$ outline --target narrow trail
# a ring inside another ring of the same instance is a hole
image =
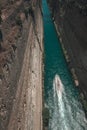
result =
[[[31,23],[29,32],[29,36],[28,39],[24,56],[24,59],[22,68],[19,81],[18,82],[18,87],[15,99],[14,100],[12,112],[11,117],[9,123],[8,130],[42,130],[42,53],[39,47],[39,45],[33,29],[33,25],[31,21]],[[42,49],[43,47],[43,31],[42,20],[42,16],[40,15],[39,8],[38,11],[37,16],[36,27],[37,31],[39,40],[41,44]]]

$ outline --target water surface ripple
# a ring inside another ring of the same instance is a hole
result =
[[[61,46],[58,39],[54,24],[52,20],[48,6],[46,0],[43,0],[42,4],[43,10],[43,15],[44,31],[44,35],[45,53],[45,84],[44,82],[45,88],[45,100],[47,105],[48,105],[50,112],[49,130],[87,130],[87,121],[85,117],[84,110],[83,112],[82,106],[79,100],[79,95],[78,91],[74,85],[70,74],[67,68],[67,65],[62,51]],[[57,74],[60,78],[63,89],[63,91],[62,92],[58,90],[55,86],[55,77]]]

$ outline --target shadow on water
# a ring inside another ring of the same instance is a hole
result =
[[[43,9],[43,13],[44,31],[44,39],[45,57],[45,79],[44,83],[45,89],[45,101],[49,108],[50,114],[49,126],[49,130],[87,130],[87,123],[83,109],[81,104],[79,101],[79,95],[78,91],[75,87],[68,69],[67,70],[67,65],[61,48],[61,44],[59,42],[58,38],[53,21],[52,20],[48,6],[46,0],[43,0],[42,5]],[[61,85],[60,85],[63,89],[62,93],[58,87],[59,86],[58,81],[55,77],[57,75],[59,78],[60,83],[61,81]],[[58,85],[55,85],[56,84]]]

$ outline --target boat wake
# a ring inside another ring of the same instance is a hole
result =
[[[66,93],[64,89],[64,85],[63,85],[59,76],[57,75],[55,75],[55,77],[53,81],[53,102],[51,105],[52,107],[52,104],[53,104],[52,117],[50,121],[49,128],[52,130],[78,130],[76,129],[81,130],[85,130],[85,128],[87,125],[85,121],[84,122],[85,117],[84,113],[79,108],[78,104],[76,100],[72,100],[71,98],[71,100],[67,98]],[[74,112],[73,110],[74,108]]]
[[[52,128],[53,126],[53,130],[58,130],[58,127],[57,126],[59,125],[56,125],[60,123],[59,122],[61,123],[62,121],[62,125],[60,126],[58,126],[62,128],[59,128],[59,130],[68,130],[68,128],[66,124],[67,124],[65,118],[65,109],[63,99],[64,91],[64,87],[61,81],[59,76],[57,75],[55,75],[55,77],[53,81],[53,89],[54,93],[53,91],[54,95],[54,98],[53,96],[54,100],[54,107],[55,111],[54,109],[53,119],[55,123],[55,125],[53,122]],[[58,122],[55,122],[56,121]]]

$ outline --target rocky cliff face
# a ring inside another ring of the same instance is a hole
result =
[[[75,68],[74,72],[78,79],[79,83],[79,87],[82,93],[84,93],[86,100],[87,98],[87,64],[87,0],[54,0],[48,0],[48,2],[50,5],[52,12],[52,16],[53,16],[57,26],[58,30],[60,34],[59,34],[61,38],[61,43],[63,43],[64,47],[67,51],[67,55],[69,56],[69,64],[68,64],[71,70],[73,71],[73,68]],[[85,103],[86,105],[86,102]]]
[[[43,37],[43,28],[42,23],[41,8],[41,4],[39,0],[33,1],[28,0],[30,1],[17,0],[10,4],[12,5],[7,4],[7,1],[1,5],[6,4],[7,6],[3,6],[2,11],[2,21],[0,24],[0,28],[3,34],[3,41],[0,41],[2,48],[0,48],[0,130],[26,130],[30,129],[35,130],[41,130],[42,128],[42,118],[41,114],[42,110],[42,59],[43,47],[42,43]]]

